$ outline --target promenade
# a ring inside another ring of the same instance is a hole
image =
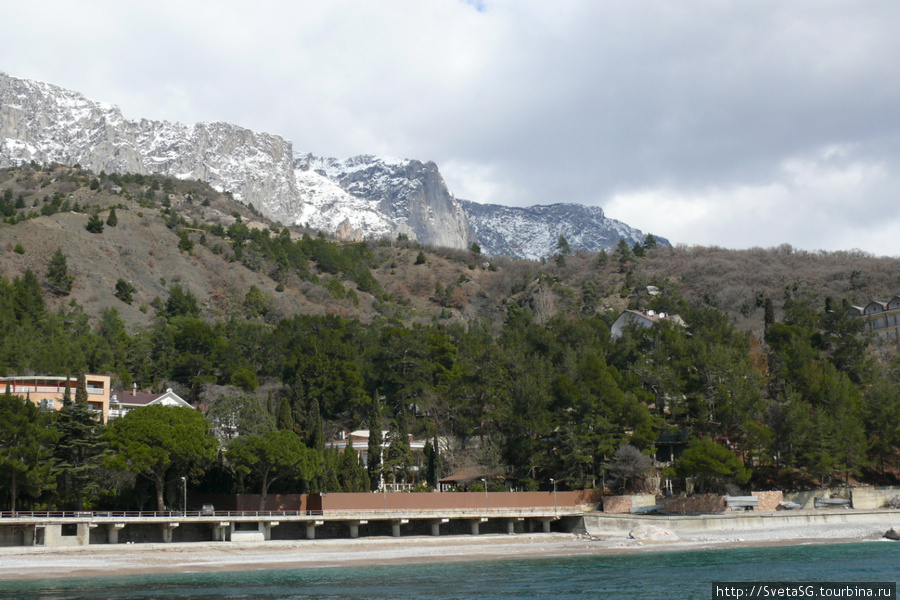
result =
[[[154,512],[105,511],[89,512],[24,511],[0,513],[0,546],[38,546],[51,547],[120,544],[199,542],[241,542],[327,538],[351,538],[381,536],[461,534],[551,532],[554,522],[566,522],[560,527],[573,527],[582,521],[584,510],[575,506],[420,510],[271,511],[176,511]]]

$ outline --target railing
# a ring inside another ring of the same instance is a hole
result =
[[[197,518],[208,517],[212,518],[305,517],[352,518],[358,517],[369,518],[386,514],[428,518],[448,517],[489,516],[501,517],[513,514],[519,516],[546,516],[552,514],[572,515],[582,513],[583,509],[568,506],[556,507],[501,507],[479,508],[437,509],[406,509],[402,508],[378,509],[313,510],[297,511],[284,510],[252,511],[78,511],[0,511],[0,519],[16,518],[21,519],[104,519],[108,518],[123,519],[149,519]]]
[[[0,511],[0,518],[73,518],[77,519],[110,518],[183,518],[206,517],[270,517],[293,516],[322,516],[322,511],[204,511],[199,511],[13,511]]]

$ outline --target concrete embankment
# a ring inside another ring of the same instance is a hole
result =
[[[683,515],[671,516],[588,513],[584,515],[585,532],[593,537],[626,536],[633,530],[649,526],[655,526],[677,534],[684,533],[746,531],[835,524],[858,524],[883,525],[884,530],[900,524],[900,510],[878,510],[868,511],[833,509],[829,510],[811,510],[727,513],[708,515]]]

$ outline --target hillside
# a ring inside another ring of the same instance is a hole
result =
[[[900,293],[899,260],[855,252],[817,253],[795,251],[786,245],[772,249],[733,250],[697,247],[658,247],[639,257],[573,252],[561,260],[542,262],[482,256],[469,251],[425,247],[402,239],[389,243],[363,243],[373,254],[364,262],[383,292],[379,295],[357,289],[342,275],[327,272],[311,263],[307,276],[295,270],[272,276],[277,264],[251,252],[237,260],[231,240],[214,234],[218,227],[226,232],[239,219],[250,229],[266,230],[273,238],[283,230],[249,208],[205,184],[158,177],[136,177],[140,184],[59,165],[44,169],[36,166],[0,170],[0,193],[11,200],[0,235],[0,271],[11,279],[29,269],[42,277],[57,247],[65,254],[74,282],[70,296],[50,296],[51,304],[79,303],[94,320],[107,307],[116,307],[128,325],[148,325],[153,318],[153,299],[166,299],[170,285],[177,283],[197,297],[210,320],[243,315],[246,292],[254,284],[268,297],[267,319],[273,322],[297,313],[316,315],[332,314],[368,322],[382,315],[408,324],[438,320],[465,323],[478,318],[488,319],[496,330],[505,318],[507,304],[512,301],[532,308],[543,322],[558,314],[598,311],[613,314],[629,306],[646,309],[650,301],[647,284],[676,292],[689,301],[713,306],[727,314],[739,328],[761,336],[764,298],[770,298],[778,308],[787,290],[820,306],[828,296],[858,305]],[[90,214],[95,211],[105,220],[113,206],[117,207],[118,225],[95,235],[84,229]],[[135,286],[134,302],[128,305],[112,296],[120,277]],[[334,277],[356,293],[357,303],[326,288]],[[318,236],[318,231],[290,228],[291,240],[306,235]],[[190,253],[179,249],[180,234],[193,243]],[[425,264],[415,264],[424,249]],[[356,244],[333,242],[346,249]],[[13,251],[19,243],[24,254]]]
[[[508,477],[524,489],[538,489],[552,478],[569,489],[591,487],[614,469],[619,452],[656,454],[677,487],[689,476],[703,489],[775,486],[789,488],[900,480],[900,386],[896,343],[872,343],[840,306],[898,294],[898,261],[855,253],[803,253],[785,247],[744,251],[620,243],[615,251],[592,254],[568,250],[563,239],[557,255],[544,262],[484,256],[476,251],[424,247],[400,235],[391,241],[342,242],[309,230],[280,228],[207,185],[156,176],[96,174],[73,167],[32,165],[0,172],[0,373],[21,375],[90,372],[111,374],[114,388],[169,388],[249,434],[274,427],[295,432],[303,443],[320,452],[327,466],[321,479],[286,478],[278,491],[338,490],[341,469],[323,449],[323,440],[343,431],[369,427],[441,441],[444,470],[471,468]],[[619,337],[609,334],[613,320],[629,306],[681,315],[687,327],[668,321],[648,329],[625,328]],[[199,490],[233,492],[245,484],[219,463],[207,466]],[[407,453],[398,450],[393,477],[422,485]],[[98,504],[144,501],[99,495]],[[355,480],[343,489],[359,492],[367,486]],[[620,486],[641,487],[632,474]]]

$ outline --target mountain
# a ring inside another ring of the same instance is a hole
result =
[[[78,165],[96,172],[151,174],[206,182],[281,224],[304,225],[348,239],[405,235],[410,239],[436,246],[463,249],[477,241],[486,254],[537,259],[553,254],[560,234],[565,236],[573,250],[594,251],[615,246],[621,238],[632,244],[644,240],[642,232],[605,217],[601,209],[567,204],[520,209],[458,200],[448,188],[434,162],[363,155],[343,160],[293,152],[292,142],[277,135],[257,132],[222,122],[187,125],[160,121],[126,119],[117,106],[87,99],[79,93],[37,81],[18,79],[0,72],[0,168],[30,163]]]
[[[334,158],[319,158],[309,154],[299,154],[294,162],[296,180],[307,201],[302,212],[296,217],[295,223],[338,232],[340,238],[350,235],[357,238],[405,233],[408,237],[434,245],[453,248],[467,248],[474,239],[461,204],[449,191],[435,163],[364,155],[342,161]]]
[[[560,236],[564,237],[572,249],[596,252],[616,246],[621,238],[632,244],[643,241],[645,236],[639,231],[623,223],[606,217],[601,208],[572,204],[555,204],[547,206],[510,207],[463,201],[463,205],[482,251],[489,255],[501,255],[536,260],[555,254]],[[669,245],[667,240],[657,237],[657,243]]]

